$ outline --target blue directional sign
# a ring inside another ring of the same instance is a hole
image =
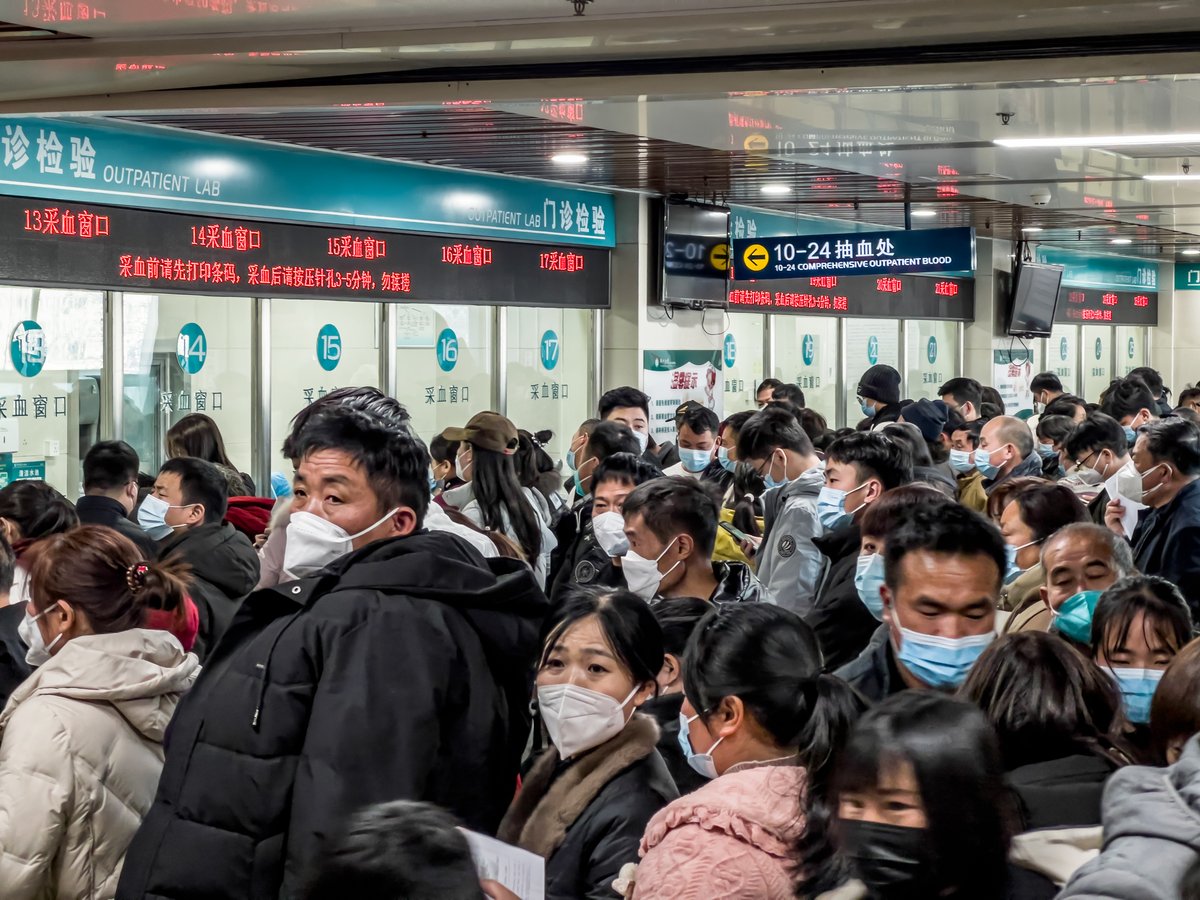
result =
[[[975,237],[972,228],[948,228],[911,231],[890,231],[807,235],[777,238],[734,240],[733,245],[734,281],[749,280],[938,272],[973,271],[975,266]]]

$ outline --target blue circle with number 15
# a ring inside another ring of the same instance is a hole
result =
[[[320,328],[317,338],[317,357],[322,370],[331,371],[336,368],[342,356],[342,345],[340,333],[334,324],[328,323]]]
[[[187,374],[195,374],[201,371],[207,358],[207,340],[204,330],[196,323],[190,322],[182,326],[177,337],[177,361],[182,371]]]

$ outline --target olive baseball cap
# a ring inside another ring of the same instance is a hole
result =
[[[475,414],[463,428],[452,427],[444,429],[441,435],[444,439],[454,442],[468,442],[473,446],[486,450],[507,455],[514,455],[518,445],[518,434],[515,425],[506,417],[496,412],[486,411]]]

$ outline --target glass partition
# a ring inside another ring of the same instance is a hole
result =
[[[1109,385],[1113,377],[1113,351],[1114,329],[1110,326],[1084,325],[1079,328],[1081,333],[1080,346],[1083,375],[1083,399],[1089,402],[1098,402],[1101,394]]]
[[[888,364],[900,371],[900,355],[899,351],[900,329],[900,320],[886,319],[848,318],[844,320],[844,363],[846,379],[843,409],[843,423],[851,428],[864,418],[857,397],[857,387],[861,376],[871,367],[877,364]],[[901,393],[902,399],[908,387],[902,383]]]
[[[838,320],[833,318],[779,315],[773,319],[774,343],[774,366],[773,377],[799,385],[804,392],[807,406],[825,417],[830,427],[836,427],[837,409],[837,376],[839,361]]]
[[[728,329],[723,339],[724,391],[724,416],[756,407],[755,389],[765,376],[764,363],[764,336],[765,316],[754,314],[729,314],[728,319]]]
[[[1059,324],[1053,327],[1051,336],[1048,340],[1047,351],[1047,368],[1060,377],[1065,393],[1078,395],[1079,326]]]
[[[906,322],[906,363],[904,396],[915,401],[922,398],[938,399],[937,391],[940,386],[962,371],[959,355],[959,325],[955,322],[928,320],[914,320]]]
[[[1148,328],[1141,326],[1118,326],[1114,328],[1115,348],[1117,359],[1117,372],[1122,377],[1129,374],[1133,369],[1147,365],[1146,352]]]

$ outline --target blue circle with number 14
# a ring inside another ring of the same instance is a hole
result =
[[[330,372],[336,368],[342,356],[342,345],[340,333],[334,324],[329,323],[324,325],[318,332],[316,349],[318,361],[322,369]]]
[[[457,336],[452,328],[444,328],[438,335],[435,350],[438,364],[442,371],[447,372],[453,370],[458,360],[459,344]]]
[[[182,371],[187,374],[195,374],[201,371],[207,358],[207,340],[204,330],[196,323],[190,322],[182,326],[177,337],[177,361]]]

